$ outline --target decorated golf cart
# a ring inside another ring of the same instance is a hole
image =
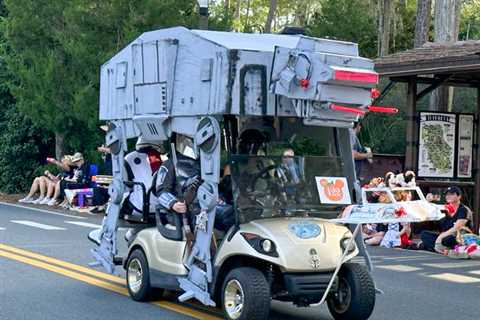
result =
[[[180,302],[194,298],[207,306],[220,306],[228,319],[268,319],[271,300],[290,301],[299,306],[312,306],[326,302],[335,319],[367,319],[373,311],[375,300],[375,286],[369,272],[361,265],[349,261],[359,253],[354,238],[359,229],[353,233],[341,223],[349,223],[348,218],[331,222],[354,197],[355,177],[351,150],[349,127],[368,111],[395,112],[394,109],[371,106],[372,90],[379,81],[371,60],[359,57],[357,44],[295,35],[249,34],[190,30],[180,27],[144,33],[101,67],[100,118],[110,123],[105,143],[112,149],[114,178],[109,190],[111,198],[102,227],[88,235],[97,245],[92,251],[96,263],[112,273],[119,264],[126,269],[128,289],[134,300],[146,300],[152,288],[181,291]],[[162,180],[158,176],[130,181],[123,162],[129,140],[141,136],[144,141],[171,142],[170,159],[177,166],[176,136],[190,137],[193,142],[193,157],[201,169],[201,185],[194,191],[201,210],[192,220],[156,203]],[[219,197],[219,183],[228,177],[232,184],[220,193],[232,193],[228,205],[232,206],[233,224],[223,233],[214,229]],[[136,214],[123,214],[129,190],[136,187],[143,191],[143,204]],[[120,223],[136,230],[128,241],[128,253],[119,257],[116,234]]]

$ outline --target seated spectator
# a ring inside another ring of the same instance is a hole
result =
[[[388,228],[387,224],[375,224],[374,228],[372,228],[370,234],[366,234],[366,236],[364,239],[365,244],[373,246],[379,246],[382,241],[388,229]]]
[[[85,161],[81,153],[78,152],[73,155],[72,160],[72,164],[74,167],[73,176],[64,178],[63,180],[59,181],[59,186],[58,190],[54,196],[54,199],[58,199],[58,197],[65,200],[59,205],[66,208],[70,207],[70,206],[65,198],[65,189],[77,189],[86,188],[90,186],[90,166]]]
[[[379,246],[390,248],[397,247],[406,247],[411,244],[409,239],[411,235],[411,228],[409,223],[388,223],[388,230],[385,234]]]
[[[461,203],[462,195],[460,188],[454,186],[447,189],[446,194],[447,207],[449,211],[444,218],[439,221],[439,227],[440,233],[429,231],[423,231],[421,234],[422,243],[420,247],[429,251],[435,251],[443,254],[446,250],[455,248],[457,244],[456,236],[458,231],[465,227],[470,227],[469,213],[467,208]]]
[[[66,155],[59,161],[53,158],[47,158],[47,162],[51,164],[55,164],[63,173],[56,176],[51,173],[47,170],[45,171],[43,176],[35,178],[28,194],[25,198],[19,200],[20,204],[21,203],[46,204],[50,202],[54,193],[55,187],[60,178],[61,175],[67,173],[72,172],[73,166],[71,162],[73,156]],[[39,198],[34,199],[34,195],[39,191]]]

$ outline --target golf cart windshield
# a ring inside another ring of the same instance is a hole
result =
[[[258,219],[285,216],[313,216],[325,218],[334,218],[338,213],[339,206],[330,204],[319,196],[322,191],[325,195],[325,188],[330,188],[329,194],[332,198],[345,196],[341,193],[349,188],[341,188],[347,180],[339,180],[342,186],[329,184],[322,185],[326,177],[344,177],[342,160],[338,157],[306,156],[295,156],[291,157],[277,156],[265,156],[231,155],[231,163],[234,201],[239,217],[239,222],[244,223]]]

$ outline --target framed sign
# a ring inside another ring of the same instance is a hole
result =
[[[455,169],[456,132],[456,114],[448,113],[426,112],[420,112],[419,140],[418,159],[418,177],[448,178],[453,178]]]
[[[458,117],[458,137],[457,168],[457,178],[472,178],[472,168],[473,146],[474,124],[474,116],[471,114],[459,114]]]
[[[345,177],[318,177],[317,175],[316,180],[317,190],[319,194],[320,202],[323,204],[351,204],[351,200],[349,191],[348,187],[348,183]]]

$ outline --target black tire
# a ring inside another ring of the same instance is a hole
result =
[[[330,294],[327,301],[329,311],[336,320],[365,320],[369,318],[373,311],[375,304],[375,285],[369,273],[364,266],[354,263],[345,263],[342,267],[339,273],[339,292]],[[342,287],[346,289],[346,291],[342,291]],[[348,291],[350,292],[348,296]]]
[[[126,267],[126,274],[127,286],[129,293],[133,300],[138,301],[148,301],[152,296],[152,290],[150,282],[150,277],[148,264],[147,260],[143,251],[139,249],[135,249],[130,255],[127,262]],[[131,279],[130,275],[134,272],[131,272],[140,266],[141,274],[138,278],[139,283],[131,283]]]
[[[221,304],[225,315],[225,319],[234,320],[267,320],[270,310],[270,303],[271,299],[269,286],[265,276],[262,272],[254,268],[242,267],[231,270],[227,275],[222,285],[221,298]],[[235,281],[240,284],[243,294],[243,307],[238,317],[232,317],[227,310],[226,299],[228,300],[226,290],[228,284],[232,285]]]

